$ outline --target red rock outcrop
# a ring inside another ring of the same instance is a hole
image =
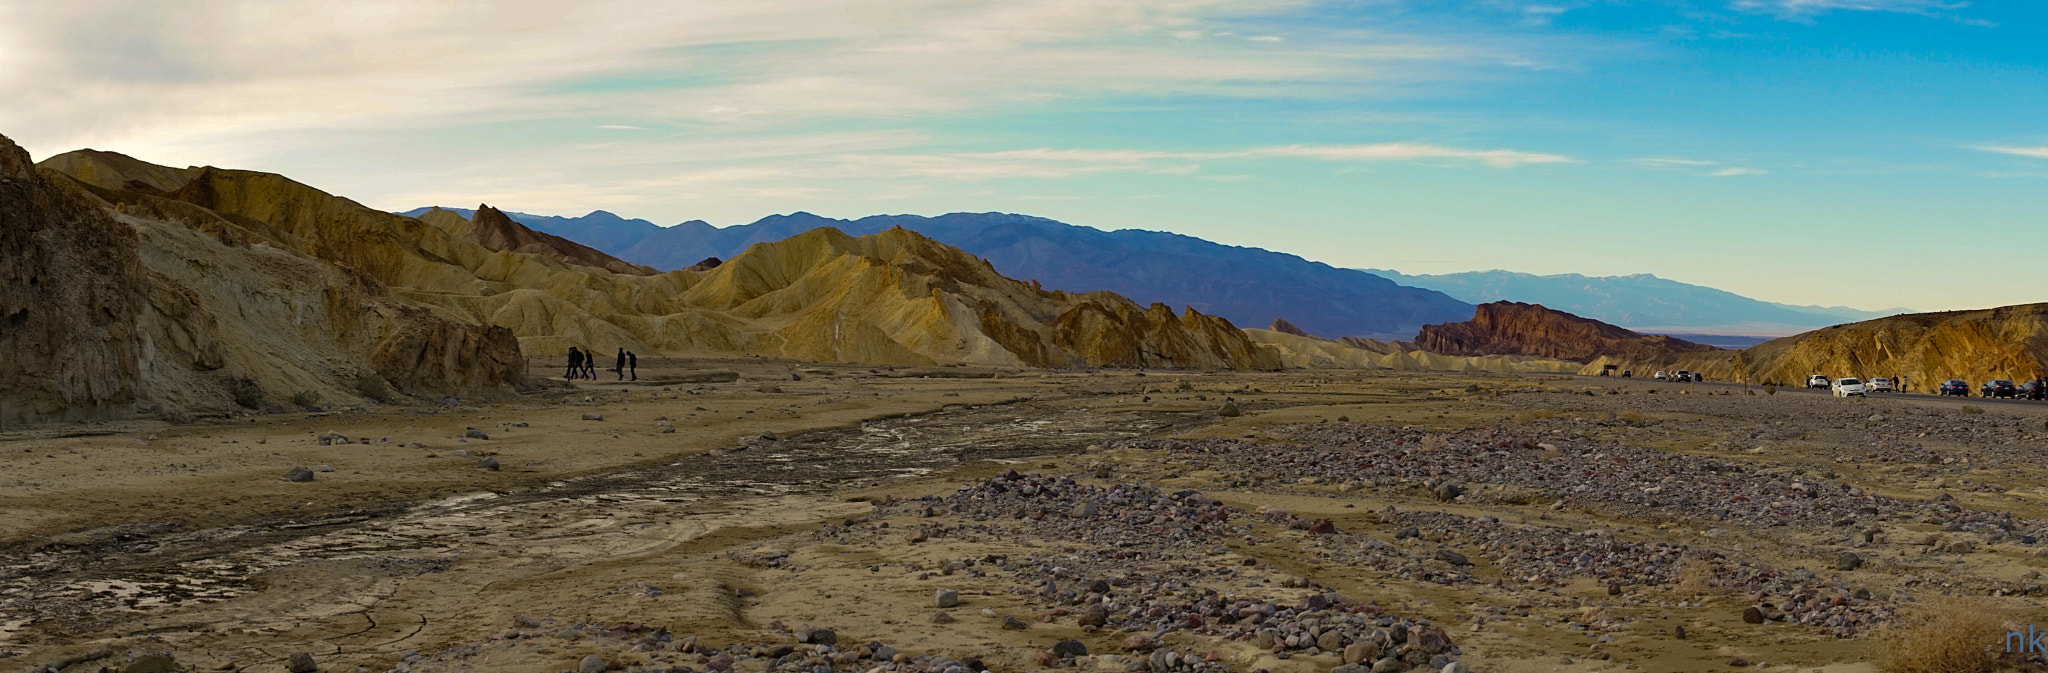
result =
[[[605,269],[614,273],[636,275],[655,275],[660,272],[652,268],[629,263],[592,248],[561,237],[533,230],[513,220],[498,209],[482,204],[475,210],[469,235],[471,239],[494,251],[509,251],[546,256],[569,263]]]
[[[1424,326],[1414,343],[1425,351],[1458,356],[1503,355],[1530,355],[1579,362],[1590,362],[1603,356],[1637,360],[1681,354],[1713,352],[1721,349],[1661,335],[1643,335],[1620,327],[1531,304],[1515,302],[1495,302],[1479,305],[1472,321]]]
[[[1268,329],[1278,332],[1303,337],[1314,337],[1302,329],[1283,318],[1276,318],[1271,324]]]

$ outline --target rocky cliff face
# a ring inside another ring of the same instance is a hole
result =
[[[649,267],[628,263],[589,247],[561,237],[535,231],[514,221],[499,210],[484,204],[478,207],[471,218],[471,225],[467,233],[469,238],[494,251],[509,251],[546,256],[572,264],[600,268],[619,274],[642,275],[656,275],[657,271]]]
[[[139,415],[185,416],[283,404],[301,392],[332,403],[352,403],[370,388],[434,396],[495,391],[524,380],[524,361],[509,334],[451,320],[393,297],[384,285],[345,265],[326,263],[297,249],[307,241],[261,221],[232,217],[166,196],[190,188],[207,169],[168,169],[101,152],[71,153],[42,167],[30,166],[27,152],[0,137],[0,262],[0,362],[0,425]]]
[[[0,364],[0,426],[34,420],[82,418],[107,415],[135,397],[142,347],[137,321],[149,286],[139,265],[135,234],[89,203],[64,177],[40,174],[25,150],[0,136]]]
[[[1669,337],[1643,335],[1619,327],[1530,304],[1511,302],[1480,304],[1472,321],[1424,326],[1414,343],[1423,350],[1455,356],[1493,355],[1528,355],[1588,363],[1603,356],[1633,359],[1648,359],[1679,354],[1713,352],[1716,348]]]

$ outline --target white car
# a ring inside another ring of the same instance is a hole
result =
[[[1664,371],[1657,371],[1654,375],[1654,380],[1667,380],[1669,375]]]
[[[1826,389],[1831,387],[1830,380],[1824,375],[1820,374],[1810,375],[1806,387],[1816,389]]]
[[[1890,379],[1881,377],[1872,379],[1866,383],[1867,392],[1894,392],[1895,388],[1893,383]]]
[[[1864,383],[1855,378],[1844,378],[1833,381],[1831,388],[1833,395],[1837,397],[1859,396],[1866,396],[1867,389]]]

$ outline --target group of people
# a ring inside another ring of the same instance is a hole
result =
[[[595,380],[596,376],[595,362],[596,358],[594,351],[584,351],[572,346],[569,350],[567,370],[564,379],[582,379]],[[618,380],[629,380],[637,381],[637,355],[620,347],[617,356],[614,371],[618,373]]]

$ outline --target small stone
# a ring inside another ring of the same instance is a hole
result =
[[[1860,556],[1852,552],[1845,551],[1838,554],[1835,565],[1838,570],[1845,571],[1850,571],[1857,570],[1862,565],[1863,561]]]
[[[931,622],[935,624],[944,624],[953,623],[958,620],[943,609],[934,613],[931,618]]]
[[[500,463],[495,457],[487,457],[477,462],[477,467],[484,470],[492,471],[496,471],[500,469]]]
[[[948,608],[957,606],[959,603],[959,595],[957,590],[941,588],[936,591],[935,600],[935,605],[940,608]]]
[[[1322,633],[1316,640],[1316,646],[1321,649],[1327,652],[1336,652],[1341,650],[1344,646],[1344,639],[1342,634],[1335,630],[1330,630]]]
[[[302,467],[291,469],[285,476],[286,480],[292,482],[309,482],[313,481],[315,476],[313,471]]]
[[[1685,628],[1682,626],[1675,626],[1674,629],[1673,634],[1676,639],[1685,640],[1687,636]]]
[[[604,416],[600,413],[583,413],[581,416],[582,420],[589,421],[604,421]]]
[[[1085,644],[1077,640],[1071,639],[1063,639],[1054,644],[1051,651],[1058,656],[1064,658],[1075,658],[1088,656],[1088,650]]]
[[[1314,521],[1307,530],[1310,534],[1321,535],[1333,535],[1337,533],[1337,529],[1332,521],[1325,519]]]
[[[1218,416],[1225,417],[1238,417],[1243,415],[1242,411],[1233,399],[1225,402],[1216,412]]]
[[[1434,494],[1438,500],[1448,501],[1456,498],[1463,494],[1463,489],[1457,485],[1449,482],[1446,482],[1436,487]]]
[[[287,666],[288,673],[313,673],[318,670],[318,666],[310,654],[306,652],[299,652],[289,655]]]
[[[1379,656],[1379,649],[1375,644],[1366,642],[1355,642],[1345,647],[1342,653],[1343,660],[1348,664],[1357,664],[1375,659]]]
[[[1035,653],[1033,658],[1035,663],[1042,668],[1047,668],[1052,667],[1058,663],[1059,656],[1049,651],[1040,651]]]
[[[337,471],[332,465],[323,464],[316,467],[317,472],[330,473]]]
[[[490,439],[487,433],[475,428],[468,428],[465,434],[465,438],[472,439],[486,440]]]
[[[1340,665],[1331,669],[1330,673],[1368,673],[1369,669],[1367,667],[1353,663],[1349,663]]]
[[[1473,565],[1465,556],[1460,553],[1447,549],[1440,549],[1435,554],[1434,559],[1458,566],[1466,566]]]
[[[810,635],[809,642],[814,644],[831,646],[837,644],[837,634],[833,629],[820,628],[810,630]]]
[[[134,651],[129,653],[125,673],[175,673],[178,668],[174,657],[170,652],[158,651]],[[95,651],[93,654],[104,654],[111,655],[111,651]],[[82,670],[86,667],[80,666],[77,670]]]
[[[601,656],[594,655],[589,655],[582,659],[579,665],[578,673],[602,673],[605,669],[605,661]]]
[[[1389,656],[1379,660],[1371,667],[1371,673],[1398,673],[1406,668],[1406,664],[1397,658]]]
[[[1732,657],[1727,661],[1727,665],[1734,667],[1746,667],[1751,663],[1742,657],[1736,656],[1738,657]]]
[[[1463,662],[1452,662],[1445,665],[1440,671],[1440,673],[1470,673],[1470,666]]]
[[[1760,624],[1764,623],[1766,617],[1764,612],[1759,606],[1749,606],[1743,610],[1742,617],[1744,622],[1750,624]]]
[[[1132,634],[1124,639],[1120,646],[1123,651],[1131,651],[1148,650],[1155,646],[1151,639],[1142,634]]]
[[[1080,502],[1073,510],[1071,515],[1076,518],[1092,518],[1098,515],[1098,505],[1092,500]]]
[[[906,541],[910,543],[921,543],[929,538],[923,530],[916,530],[905,537]]]
[[[1028,628],[1028,624],[1020,620],[1013,616],[1005,615],[1002,619],[1002,628],[1006,630],[1024,630]]]
[[[1100,627],[1106,625],[1108,612],[1106,608],[1099,604],[1089,606],[1078,619],[1078,624],[1082,626],[1093,626]]]

